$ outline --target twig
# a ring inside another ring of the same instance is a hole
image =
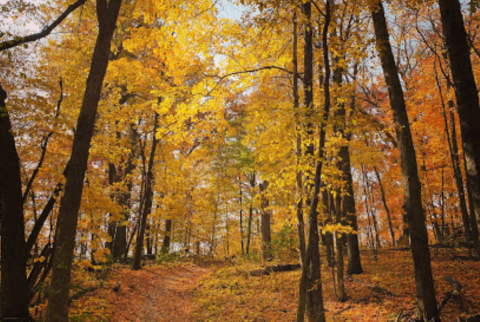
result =
[[[53,22],[49,25],[43,28],[41,32],[22,37],[17,36],[10,40],[4,41],[0,43],[0,52],[4,50],[12,48],[22,44],[35,41],[47,36],[52,32],[54,28],[58,26],[68,15],[86,2],[86,0],[79,0],[67,7],[67,9]]]

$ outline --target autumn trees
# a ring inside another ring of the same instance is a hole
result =
[[[415,278],[417,289],[418,307],[418,316],[425,321],[439,321],[438,311],[435,294],[428,244],[428,237],[425,222],[425,217],[422,204],[421,187],[416,160],[416,155],[409,124],[408,116],[403,92],[389,39],[389,35],[382,3],[378,1],[372,5],[372,15],[376,39],[376,44],[388,88],[390,104],[392,109],[401,161],[402,175],[402,180],[405,196],[405,210],[407,214],[409,234],[411,239],[411,246],[415,268]]]
[[[470,56],[470,49],[460,6],[460,1],[439,1],[443,33],[448,54],[452,76],[453,86],[455,90],[455,94],[458,114],[460,119],[460,127],[465,159],[467,185],[470,192],[469,196],[472,202],[473,208],[469,211],[476,216],[470,216],[472,234],[474,241],[476,256],[479,257],[478,223],[480,220],[480,199],[479,195],[480,187],[480,175],[478,169],[480,165],[480,156],[478,146],[480,143],[480,130],[477,125],[480,120],[480,108],[477,89]]]
[[[42,144],[42,156],[36,169],[29,180],[24,193],[22,191],[22,183],[19,158],[6,101],[8,95],[0,84],[0,148],[2,152],[0,159],[0,197],[1,205],[0,210],[1,226],[0,230],[1,242],[1,258],[0,262],[1,270],[0,299],[0,319],[16,319],[22,321],[29,321],[29,304],[38,276],[34,276],[35,270],[31,272],[27,279],[27,261],[30,256],[30,251],[37,239],[38,233],[50,211],[51,206],[44,209],[43,219],[35,223],[35,228],[26,242],[25,236],[24,213],[24,205],[32,183],[35,179],[36,172],[43,162],[43,158],[48,142],[47,136]],[[71,5],[53,22],[38,33],[21,37],[17,36],[0,43],[0,51],[4,51],[42,38],[49,35],[70,13],[86,2],[78,1]]]
[[[133,258],[133,268],[140,269],[145,255],[167,260],[171,254],[220,256],[243,255],[247,258],[300,258],[302,269],[297,320],[325,321],[321,277],[322,265],[329,265],[334,273],[338,301],[348,300],[349,290],[344,285],[344,274],[362,274],[361,249],[411,246],[414,261],[419,317],[425,320],[438,319],[428,243],[458,242],[469,246],[478,257],[477,136],[478,101],[475,78],[478,73],[478,41],[469,28],[476,25],[476,12],[464,17],[458,1],[438,1],[439,8],[417,3],[366,1],[242,1],[242,17],[234,19],[220,12],[223,4],[206,0],[184,1],[75,1],[63,12],[59,3],[35,9],[57,18],[45,29],[26,37],[6,37],[0,42],[2,74],[0,133],[1,263],[1,315],[27,318],[29,302],[50,298],[48,321],[66,320],[72,265],[87,267]],[[31,49],[19,47],[50,34],[48,40]],[[19,57],[37,57],[39,62],[24,65]],[[64,28],[62,34],[51,34],[52,28]],[[386,16],[396,21],[387,25]],[[51,292],[44,292],[49,281]]]

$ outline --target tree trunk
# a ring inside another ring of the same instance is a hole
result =
[[[348,264],[347,275],[362,274],[363,270],[361,263],[358,236],[358,226],[357,222],[356,209],[353,186],[353,181],[351,169],[351,165],[349,148],[349,144],[352,136],[351,131],[345,133],[347,144],[340,148],[339,155],[341,162],[342,177],[345,183],[344,190],[345,188],[346,193],[343,197],[342,209],[344,213],[344,217],[347,222],[355,232],[347,235],[346,237],[348,252]],[[350,107],[351,107],[350,116],[355,109],[355,93],[352,93]],[[344,116],[346,113],[344,104],[342,105],[343,109],[337,113]],[[354,69],[354,81],[357,74],[357,67],[355,64]],[[344,124],[347,122],[345,117]]]
[[[342,234],[337,232],[332,233],[335,250],[335,257],[336,277],[337,281],[336,286],[336,295],[338,301],[343,302],[346,300],[346,296],[344,284],[344,239]],[[335,195],[332,201],[335,205],[334,210],[336,225],[340,224],[345,227],[345,213],[342,208],[342,188],[338,187]],[[337,67],[334,73],[334,81],[340,88],[342,75],[339,67]],[[344,111],[344,103],[338,102],[338,109],[336,112],[336,116],[340,118],[346,116],[338,113]],[[337,167],[339,171],[342,171],[342,162],[340,159],[337,163]],[[342,137],[344,136],[344,130],[342,127],[341,129],[337,129]]]
[[[377,50],[379,54],[383,71],[388,88],[390,103],[392,109],[401,161],[402,179],[405,196],[405,208],[408,218],[408,227],[412,243],[411,248],[413,257],[417,295],[417,304],[418,316],[425,321],[440,321],[436,300],[428,244],[428,237],[425,222],[425,215],[422,207],[421,186],[418,174],[415,149],[413,143],[402,87],[399,78],[396,65],[389,40],[389,36],[382,2],[378,1],[376,6],[372,7],[372,16],[374,24]]]
[[[322,36],[323,58],[324,67],[325,71],[324,76],[324,107],[320,119],[320,134],[317,148],[318,155],[318,159],[314,158],[314,148],[313,144],[308,145],[306,155],[316,160],[315,165],[314,184],[307,188],[308,193],[313,192],[311,201],[306,202],[310,207],[308,219],[309,225],[308,245],[306,245],[305,261],[306,265],[302,268],[302,279],[305,279],[306,285],[306,314],[309,321],[314,322],[325,322],[325,314],[323,302],[319,244],[318,215],[317,206],[318,208],[323,163],[324,149],[326,132],[325,127],[328,120],[330,108],[330,69],[328,47],[328,29],[330,22],[330,0],[326,1],[326,14]],[[305,17],[304,38],[304,105],[308,112],[307,134],[312,141],[314,137],[312,119],[314,110],[313,89],[313,27],[311,21],[312,17],[311,10],[311,2],[308,1],[302,5],[303,13]]]
[[[47,311],[47,322],[68,322],[68,308],[71,271],[74,252],[77,223],[89,153],[90,144],[93,133],[94,125],[104,77],[107,69],[112,39],[122,0],[97,0],[97,14],[99,25],[99,32],[92,57],[91,66],[73,142],[72,153],[68,165],[65,188],[61,203],[58,217],[57,232],[55,238],[55,250],[51,281],[52,292],[50,293]]]
[[[135,143],[135,135],[132,129],[130,132],[131,150],[125,162],[126,163],[123,170],[123,181],[126,186],[126,191],[121,192],[118,197],[118,204],[123,208],[121,213],[123,218],[117,223],[115,237],[113,244],[113,253],[112,251],[113,259],[116,260],[125,257],[127,250],[127,226],[130,215],[132,189],[133,187],[132,174],[135,168],[134,159],[135,155],[134,151]]]
[[[249,215],[247,232],[247,236],[246,253],[248,255],[250,251],[251,237],[252,232],[253,212],[253,192],[255,185],[255,173],[252,173],[251,178],[249,178],[249,182],[251,187],[251,199],[249,209]]]
[[[124,257],[126,253],[127,249],[127,225],[129,217],[130,211],[131,193],[133,186],[131,176],[135,167],[133,160],[133,154],[128,158],[124,171],[124,181],[126,185],[126,192],[121,192],[118,198],[118,202],[122,209],[122,220],[117,223],[115,237],[113,243],[113,249],[112,253],[114,261]]]
[[[367,213],[369,213],[371,217],[373,222],[373,226],[375,233],[376,249],[380,249],[381,245],[379,237],[378,227],[376,215],[376,210],[374,204],[373,196],[373,192],[371,188],[370,182],[364,169],[363,163],[361,166],[363,178],[364,180],[364,192],[366,199],[366,207]]]
[[[1,243],[1,259],[0,263],[1,269],[0,308],[0,320],[3,321],[9,318],[20,321],[29,321],[29,312],[28,307],[29,303],[28,286],[26,274],[27,256],[25,239],[21,176],[20,171],[20,162],[16,148],[8,112],[5,102],[7,95],[0,84],[0,169],[1,223],[0,227]]]
[[[152,229],[152,225],[151,223],[147,223],[146,232],[145,231],[146,249],[146,254],[148,255],[152,255],[153,253],[153,244]]]
[[[114,188],[113,187],[115,183],[118,183],[118,177],[117,170],[114,164],[113,164],[109,162],[108,165],[108,179],[109,185],[112,190],[110,193],[110,197],[114,202],[116,198],[116,192]],[[110,213],[107,225],[107,231],[109,238],[110,236],[110,241],[105,242],[105,248],[110,250],[111,253],[113,249],[113,242],[115,238],[116,225],[116,221],[112,221],[112,217]]]
[[[303,171],[297,169],[296,184],[296,196],[297,200],[296,207],[296,212],[298,224],[298,234],[301,266],[304,267],[307,265],[305,251],[306,253],[305,225],[304,221],[303,206]],[[297,17],[296,12],[294,12],[293,21],[293,96],[294,100],[293,104],[295,110],[299,110],[298,74],[298,47],[297,24]],[[297,322],[303,322],[305,318],[306,291],[306,280],[303,274],[299,284],[299,299],[297,311]],[[302,137],[301,139],[302,125],[299,113],[296,113],[296,128],[297,132],[296,139],[296,144],[297,166],[299,165],[302,154]]]
[[[457,103],[457,109],[460,121],[460,127],[462,140],[466,161],[467,184],[471,193],[468,199],[472,199],[473,209],[470,210],[471,214],[471,229],[476,251],[480,251],[478,224],[480,221],[480,148],[480,108],[477,88],[473,72],[470,56],[470,51],[462,15],[460,3],[458,0],[439,0],[439,4],[442,24],[442,28],[448,53]]]
[[[242,255],[246,254],[245,253],[244,237],[243,222],[243,195],[242,186],[240,182],[240,193],[239,200],[240,204],[239,221],[240,236],[241,244]]]
[[[346,218],[351,227],[355,230],[355,233],[349,234],[347,235],[348,257],[347,275],[362,274],[363,270],[361,263],[359,246],[358,235],[358,226],[357,222],[356,209],[353,186],[349,148],[348,145],[340,148],[340,155],[343,164],[342,168],[343,176],[346,185],[345,189],[347,193],[343,198],[343,210],[345,213]]]
[[[162,254],[168,254],[170,249],[171,238],[172,224],[172,219],[167,219],[165,225],[165,234],[162,247]]]
[[[346,301],[346,296],[344,284],[344,239],[342,234],[336,232],[334,235],[336,254],[335,265],[336,263],[336,271],[337,285],[336,292],[338,301],[342,302]],[[344,218],[344,212],[341,207],[342,205],[342,196],[339,190],[336,196],[335,217],[337,225],[340,224],[345,225]]]
[[[210,250],[209,254],[213,256],[214,251],[215,247],[216,224],[218,212],[219,198],[220,194],[221,193],[217,192],[217,198],[216,200],[214,214],[212,226],[212,230],[211,239]],[[248,239],[247,246],[247,254],[248,252],[249,245],[249,241]]]
[[[448,109],[448,114],[443,98],[443,93],[439,78],[435,69],[435,76],[438,90],[440,95],[442,106],[442,115],[444,119],[445,128],[453,170],[458,193],[459,195],[459,204],[462,216],[462,220],[464,224],[465,234],[468,241],[472,242],[476,255],[480,254],[480,246],[479,239],[473,236],[472,232],[470,215],[473,215],[472,219],[476,219],[474,212],[469,214],[466,201],[462,172],[461,174],[461,168],[457,141],[457,137],[455,119],[455,105],[453,99],[449,96],[447,103]],[[443,238],[445,234],[444,217],[442,215],[442,229],[441,233]],[[448,78],[447,81],[447,93],[451,86]]]
[[[396,247],[396,241],[392,223],[390,210],[387,203],[386,198],[385,192],[383,186],[380,175],[376,167],[377,166],[374,166],[374,170],[377,180],[379,184],[381,194],[382,202],[384,206],[387,216],[388,223],[390,235],[392,240],[392,243],[393,247]]]
[[[135,271],[141,268],[141,262],[143,251],[143,242],[145,234],[147,224],[147,220],[152,210],[153,198],[153,180],[154,182],[153,173],[154,162],[158,140],[156,137],[156,134],[158,126],[158,120],[159,116],[157,112],[154,112],[154,125],[152,139],[152,145],[151,149],[148,163],[148,167],[146,176],[144,205],[142,209],[141,218],[135,247],[134,258],[132,267]]]
[[[326,254],[327,262],[328,266],[333,268],[335,259],[334,258],[334,251],[333,249],[334,245],[333,236],[331,232],[327,231],[322,234],[322,242],[326,249]],[[333,211],[334,213],[334,205],[332,205],[332,196],[331,192],[325,189],[321,192],[322,196],[322,202],[325,208],[327,216],[326,220],[323,224],[325,225],[333,223],[332,216]]]
[[[261,226],[262,244],[263,256],[264,260],[272,260],[271,235],[271,212],[268,208],[269,202],[265,195],[265,192],[268,187],[269,183],[268,181],[263,181],[263,183],[259,185],[261,196]]]

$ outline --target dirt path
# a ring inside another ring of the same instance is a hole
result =
[[[203,267],[187,264],[169,268],[161,267],[153,267],[147,268],[137,271],[132,271],[128,269],[119,269],[109,280],[110,285],[120,284],[120,289],[117,293],[112,291],[112,295],[107,297],[108,305],[112,310],[111,321],[120,322],[120,321],[139,322],[187,322],[194,321],[192,315],[192,291],[199,281],[208,276],[215,269],[208,267]]]

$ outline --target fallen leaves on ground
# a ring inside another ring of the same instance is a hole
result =
[[[346,279],[345,287],[349,299],[342,304],[335,299],[334,283],[332,276],[332,268],[324,265],[322,271],[323,290],[327,321],[376,321],[402,321],[415,315],[415,289],[412,258],[410,251],[386,250],[379,253],[376,260],[371,252],[362,252],[362,262],[365,273]],[[213,274],[196,288],[194,308],[196,321],[253,321],[257,322],[268,321],[296,321],[296,317],[300,271],[271,274],[267,276],[249,276],[248,271],[259,267],[255,264],[245,263],[240,265],[222,269]],[[432,263],[438,302],[440,303],[445,294],[453,288],[444,278],[450,275],[463,286],[463,301],[452,300],[447,304],[442,313],[443,321],[453,322],[480,311],[480,274],[480,263],[459,257],[455,250],[432,250]],[[399,319],[400,314],[405,318]]]
[[[136,271],[126,267],[114,268],[109,275],[108,279],[101,288],[92,292],[72,304],[72,320],[83,321],[148,322],[159,322],[192,321],[192,300],[191,296],[192,290],[199,280],[206,277],[213,271],[209,265],[198,265],[191,263],[178,263],[174,264],[150,266]],[[113,290],[117,285],[118,291]]]

